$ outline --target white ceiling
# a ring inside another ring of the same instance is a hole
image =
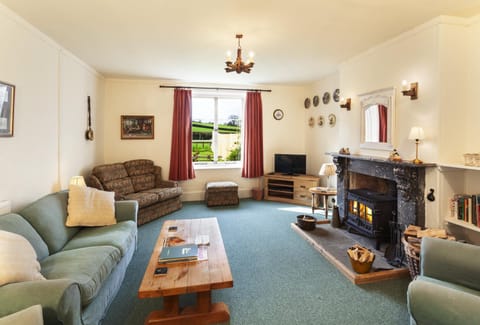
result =
[[[313,82],[335,71],[339,63],[380,43],[440,15],[448,15],[470,17],[480,13],[480,0],[298,0],[294,1],[272,0],[182,0],[0,0],[5,5],[105,76],[119,77],[169,79],[192,82],[234,84],[296,84]],[[225,73],[224,68],[225,52],[236,48],[235,33],[243,33],[242,47],[246,56],[249,50],[255,51],[255,66],[250,74]]]

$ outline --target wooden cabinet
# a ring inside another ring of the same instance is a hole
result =
[[[319,186],[319,177],[308,175],[304,175],[294,176],[278,174],[269,174],[264,176],[265,180],[265,185],[264,192],[265,200],[267,200],[297,204],[311,206],[311,193],[309,192],[309,188]]]

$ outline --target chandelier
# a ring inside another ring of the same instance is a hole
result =
[[[251,70],[254,65],[253,58],[254,54],[253,52],[249,52],[249,56],[248,61],[244,63],[241,56],[242,52],[241,46],[240,43],[240,39],[244,36],[241,34],[236,34],[236,38],[238,39],[237,56],[235,62],[232,62],[231,54],[232,54],[229,50],[227,53],[226,62],[225,62],[227,67],[225,69],[226,73],[235,71],[239,74],[242,72],[250,73]]]

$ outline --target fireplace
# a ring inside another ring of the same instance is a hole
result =
[[[425,226],[425,202],[424,198],[425,184],[425,172],[426,168],[435,166],[435,164],[414,164],[410,162],[394,162],[384,158],[359,155],[349,155],[330,153],[337,168],[337,201],[340,217],[345,225],[365,235],[376,239],[378,243],[388,237],[390,244],[387,250],[390,256],[386,258],[394,264],[401,264],[403,260],[403,251],[400,240],[403,229],[410,224],[421,226]],[[393,198],[394,206],[391,214],[387,217],[374,227],[372,217],[372,226],[370,227],[369,222],[349,213],[350,207],[349,199],[354,197],[365,206],[369,202],[368,194],[360,193],[362,188],[382,196]]]
[[[366,189],[356,189],[348,191],[347,196],[348,205],[346,223],[348,231],[354,231],[376,240],[376,249],[380,250],[380,243],[383,241],[390,243],[390,223],[396,220],[396,198],[387,194],[377,192]]]

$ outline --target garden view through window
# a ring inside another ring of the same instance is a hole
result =
[[[201,164],[222,163],[238,163],[241,159],[241,137],[244,97],[239,95],[219,96],[221,95],[194,94],[192,97],[192,156],[193,162],[197,165]]]

